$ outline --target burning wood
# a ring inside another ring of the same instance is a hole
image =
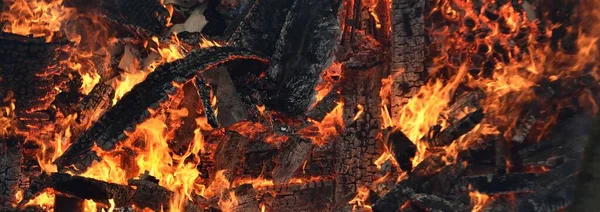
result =
[[[98,2],[51,0],[6,0],[0,7],[0,125],[0,211],[222,211],[408,211],[412,210],[443,211],[560,210],[572,203],[573,183],[578,174],[591,118],[597,113],[595,100],[600,99],[598,39],[600,35],[598,0],[537,2],[508,1],[340,0],[244,0],[199,1],[193,0],[107,0]]]

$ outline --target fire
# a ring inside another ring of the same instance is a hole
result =
[[[473,206],[471,211],[474,212],[479,212],[483,211],[484,206],[487,204],[490,198],[488,195],[482,194],[476,191],[470,191],[469,194],[471,201],[471,205]]]
[[[32,35],[36,37],[44,37],[49,42],[53,40],[60,31],[64,22],[70,18],[70,16],[74,14],[74,9],[64,7],[62,4],[64,0],[53,0],[49,1],[41,0],[9,0],[4,3],[9,6],[7,11],[3,8],[3,11],[0,16],[0,22],[8,22],[3,26],[2,31],[22,35]]]
[[[55,199],[55,195],[53,191],[51,190],[47,190],[25,204],[25,206],[35,205],[45,209],[48,210],[53,208]]]
[[[365,202],[369,196],[370,192],[370,189],[367,187],[362,186],[357,189],[357,194],[353,199],[348,202],[349,204],[353,205],[353,211],[356,211],[357,207],[361,208],[365,208],[369,209],[372,207],[366,204],[365,203]]]
[[[316,93],[316,99],[315,104],[319,101],[323,99],[333,88],[336,83],[340,79],[341,75],[342,67],[341,69],[342,64],[340,63],[334,62],[329,68],[323,71],[323,73],[321,77],[321,81],[317,86],[315,89]]]
[[[329,113],[325,117],[321,122],[313,120],[308,120],[314,125],[301,129],[297,133],[303,137],[311,139],[313,144],[321,146],[326,144],[330,140],[337,136],[340,132],[339,128],[343,128],[344,124],[342,116],[343,112],[343,102],[339,102],[337,106]]]

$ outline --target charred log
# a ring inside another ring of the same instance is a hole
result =
[[[412,141],[403,133],[398,129],[394,129],[390,134],[386,136],[385,142],[387,147],[392,154],[402,170],[410,172],[412,169],[412,163],[411,159],[415,156],[416,152],[416,147]]]
[[[336,89],[332,89],[323,99],[316,104],[314,108],[311,109],[308,113],[308,118],[310,118],[316,121],[321,122],[329,112],[331,112],[338,104],[341,99],[341,95],[338,93]]]
[[[87,123],[92,120],[96,120],[101,114],[105,110],[112,105],[112,102],[115,91],[111,86],[104,83],[97,83],[92,90],[88,96],[84,97],[79,107],[81,111],[78,117],[78,121],[82,123]]]
[[[506,163],[507,163],[506,156],[507,152],[506,151],[507,147],[506,146],[506,142],[503,137],[497,136],[498,137],[494,138],[495,160],[496,170],[499,175],[503,175],[507,172],[507,168]]]
[[[277,165],[273,171],[273,180],[275,184],[287,183],[291,180],[294,174],[303,164],[307,159],[311,152],[314,146],[310,140],[297,137],[293,137],[287,141],[287,146],[279,154],[276,159]]]
[[[112,0],[110,1],[103,1],[103,7],[109,18],[122,25],[129,25],[146,30],[154,34],[160,34],[166,27],[170,17],[169,13],[165,7],[157,0],[152,0],[148,1],[142,0]]]
[[[306,112],[313,100],[314,91],[322,71],[333,63],[333,54],[340,35],[340,29],[337,12],[339,5],[333,1],[322,0],[318,1],[296,0],[287,16],[273,55],[271,59],[271,65],[267,71],[269,83],[267,90],[269,97],[266,102],[267,106],[292,115],[299,115]]]
[[[438,134],[431,140],[429,141],[429,145],[435,147],[439,147],[446,146],[450,144],[461,136],[469,132],[478,124],[483,120],[484,116],[482,108],[476,111],[471,113],[466,116],[442,131]]]
[[[425,70],[425,31],[424,18],[426,0],[394,0],[392,3],[391,13],[392,27],[391,44],[392,58],[392,76],[396,72],[401,72],[400,76],[395,78],[392,93],[392,102],[395,102],[392,106],[392,118],[397,119],[403,104],[407,102],[409,98],[417,92],[419,87],[425,84],[427,80],[427,73]]]
[[[135,130],[136,125],[151,117],[151,114],[148,109],[158,110],[161,103],[166,101],[170,98],[169,95],[174,93],[177,89],[176,84],[182,84],[190,80],[199,73],[200,73],[231,60],[240,59],[252,59],[262,61],[267,61],[250,52],[229,47],[213,48],[203,49],[191,52],[186,58],[162,66],[148,76],[146,80],[137,85],[128,93],[113,107],[102,115],[90,128],[80,135],[66,151],[55,162],[61,169],[75,163],[90,151],[93,146],[94,140],[101,149],[108,150],[113,149],[116,144],[127,138],[126,131],[131,131]],[[85,171],[85,168],[78,170]]]
[[[278,194],[269,201],[270,205],[267,209],[269,211],[287,211],[291,212],[296,211],[315,211],[322,210],[333,204],[333,200],[335,185],[332,180],[325,179],[323,180],[318,180],[307,182],[303,184],[295,184],[283,185],[266,188],[267,191],[271,191]]]
[[[260,212],[258,201],[256,199],[257,193],[251,184],[245,184],[235,188],[234,191],[236,197],[237,203],[232,210],[232,211],[243,212]]]

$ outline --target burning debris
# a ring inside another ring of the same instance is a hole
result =
[[[572,203],[577,176],[599,93],[600,2],[596,0],[573,1],[409,0],[148,0],[104,0],[91,2],[74,0],[4,0],[0,8],[0,211],[383,211],[559,211]]]

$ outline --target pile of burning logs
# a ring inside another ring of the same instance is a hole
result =
[[[501,114],[490,114],[482,103],[489,99],[484,90],[465,87],[456,88],[444,114],[434,114],[446,123],[429,127],[431,131],[419,139],[412,138],[398,126],[386,126],[385,119],[401,120],[405,107],[412,98],[419,98],[419,88],[437,80],[450,84],[461,64],[433,73],[434,59],[449,50],[439,43],[448,38],[434,33],[446,27],[465,30],[464,39],[477,48],[462,52],[470,56],[446,54],[467,66],[464,78],[490,78],[499,62],[511,63],[513,50],[498,43],[490,46],[474,42],[492,34],[476,25],[474,19],[454,20],[436,8],[446,1],[407,0],[377,1],[372,6],[361,0],[241,0],[199,1],[166,0],[163,5],[160,1],[128,0],[105,0],[92,5],[74,0],[64,3],[79,10],[96,13],[119,38],[104,67],[98,71],[101,80],[85,95],[80,89],[84,79],[66,64],[76,46],[69,40],[48,42],[44,39],[0,32],[0,109],[14,101],[14,124],[8,133],[0,132],[0,211],[45,210],[28,202],[49,189],[56,195],[53,205],[54,211],[83,211],[85,200],[92,200],[102,209],[119,208],[126,212],[136,209],[195,211],[347,211],[359,209],[378,211],[467,211],[475,207],[484,211],[557,211],[572,203],[575,182],[591,123],[590,106],[580,97],[588,95],[595,99],[600,90],[591,65],[581,73],[550,80],[544,78],[529,88],[536,98],[517,106],[525,108],[512,128],[498,125],[502,133],[476,135],[479,141],[465,148],[452,149],[463,138]],[[205,119],[209,129],[202,132],[207,149],[186,155],[184,159],[199,157],[197,182],[207,185],[217,181],[228,182],[220,195],[210,196],[197,192],[186,197],[182,208],[173,208],[177,193],[159,184],[161,180],[147,173],[131,177],[126,185],[80,176],[103,159],[102,154],[114,153],[123,154],[122,166],[133,166],[134,150],[124,147],[139,126],[161,112],[186,107],[187,114],[173,131],[173,138],[169,141],[170,155],[182,154],[195,142],[196,130],[202,128],[196,119]],[[577,4],[571,1],[533,2],[538,11],[526,11],[555,24],[562,23],[550,35],[524,28],[508,37],[515,46],[527,47],[531,37],[547,42],[553,51],[569,54],[577,54],[576,36],[567,29],[576,25],[570,15]],[[155,37],[158,45],[175,42],[164,34],[175,33],[178,44],[186,53],[184,58],[161,64],[128,92],[117,99],[118,91],[111,83],[132,66],[146,70],[158,60],[158,52],[140,52],[141,40]],[[52,161],[57,170],[46,173],[36,159],[36,151],[47,151],[36,140],[53,140],[55,129],[67,117],[76,117],[71,144]],[[498,1],[488,4],[474,0],[471,6],[487,20],[498,21],[500,30],[509,24],[499,15],[501,7],[525,11],[533,4],[529,1]],[[327,82],[330,89],[315,102],[315,89]],[[387,77],[391,77],[390,96],[381,95]],[[341,71],[338,77],[324,77],[336,65]],[[212,47],[198,48],[207,37],[214,40]],[[428,151],[420,163],[413,162],[420,151]],[[455,15],[467,16],[467,12],[456,9]],[[383,154],[391,155],[383,161],[378,161]],[[331,136],[324,132],[326,127],[335,134]],[[489,203],[473,201],[485,197]]]

